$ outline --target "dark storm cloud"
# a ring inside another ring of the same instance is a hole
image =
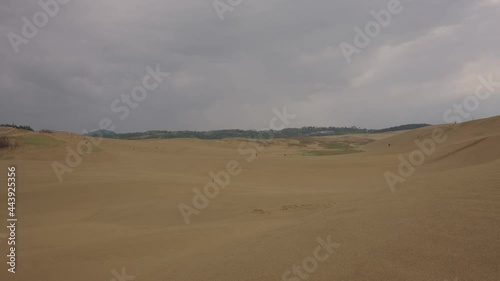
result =
[[[47,128],[79,132],[96,128],[100,119],[109,118],[115,122],[118,131],[141,131],[153,129],[182,130],[202,130],[226,128],[263,128],[267,126],[274,107],[281,108],[285,105],[298,116],[291,125],[338,125],[370,127],[383,127],[412,122],[443,123],[442,114],[451,106],[474,92],[478,75],[492,73],[500,80],[498,27],[499,21],[499,1],[490,0],[478,1],[453,0],[431,1],[401,1],[404,8],[359,55],[354,55],[352,63],[348,64],[339,47],[340,42],[352,43],[356,26],[361,28],[373,19],[369,11],[385,9],[389,1],[265,0],[244,1],[220,20],[210,0],[85,1],[75,0],[60,6],[60,10],[28,43],[20,45],[16,55],[7,36],[10,31],[22,36],[23,17],[30,19],[41,9],[37,1],[20,1],[8,0],[0,2],[0,122],[29,124],[38,129]],[[110,108],[113,101],[142,83],[147,66],[157,66],[171,75],[122,121]],[[494,95],[473,114],[477,118],[496,114],[500,100]]]

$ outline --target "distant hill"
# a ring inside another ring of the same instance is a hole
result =
[[[86,136],[97,137],[113,138],[117,138],[116,137],[118,134],[112,131],[108,130],[98,130],[85,134]]]
[[[414,129],[430,126],[429,124],[408,124],[379,130],[369,129],[365,129],[357,127],[315,127],[287,128],[279,131],[269,130],[265,131],[232,129],[207,131],[153,131],[129,133],[117,133],[107,130],[99,130],[88,133],[87,136],[121,139],[137,140],[144,139],[164,139],[183,138],[212,139],[235,138],[247,138],[251,139],[260,138],[266,139],[273,138],[285,138],[311,136],[324,136],[354,134],[368,134],[389,132]]]

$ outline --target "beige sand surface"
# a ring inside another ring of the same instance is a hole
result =
[[[60,183],[50,166],[54,160],[64,163],[66,145],[74,148],[84,137],[61,132],[50,134],[27,133],[17,130],[6,133],[24,142],[19,148],[0,151],[0,223],[4,226],[6,215],[6,166],[17,165],[18,234],[16,275],[6,272],[6,242],[0,238],[0,280],[47,281],[119,281],[111,271],[121,272],[122,268],[137,281],[226,281],[281,280],[284,273],[314,254],[318,237],[341,244],[304,279],[291,275],[285,280],[360,281],[442,281],[447,280],[500,281],[500,117],[456,125],[443,125],[398,133],[269,141],[260,142],[257,158],[247,161],[250,154],[239,155],[238,146],[246,140],[234,139],[208,141],[188,139],[131,141],[107,139]],[[386,171],[398,171],[398,154],[406,156],[417,147],[413,141],[428,139],[435,128],[443,129],[448,137],[413,175],[391,192],[384,177]],[[181,202],[192,206],[193,188],[202,189],[211,179],[208,172],[221,172],[232,159],[242,167],[241,174],[231,177],[230,184],[186,225],[178,208]],[[363,152],[322,156],[309,155],[309,151],[333,151],[321,145],[330,142],[351,144]]]

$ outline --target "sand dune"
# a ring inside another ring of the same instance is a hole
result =
[[[18,267],[15,276],[0,270],[0,280],[103,280],[118,280],[113,274],[123,269],[137,281],[181,280],[186,281],[209,280],[340,280],[351,281],[380,280],[389,281],[460,280],[497,281],[500,277],[500,117],[463,123],[442,125],[398,133],[263,141],[255,143],[240,139],[209,141],[186,139],[134,141],[106,139],[70,173],[64,174],[64,180],[59,182],[51,166],[54,161],[65,162],[67,145],[75,149],[80,141],[93,141],[82,136],[60,132],[49,134],[28,133],[16,130],[6,133],[20,141],[20,147],[0,152],[1,172],[14,163],[18,170]],[[399,155],[406,156],[418,148],[414,141],[430,139],[435,129],[442,129],[447,138],[404,183],[398,185],[395,192],[391,192],[384,176],[385,171],[398,171]],[[208,173],[224,171],[229,161],[237,161],[241,170],[219,194],[186,225],[179,209],[181,203],[192,206],[193,188],[201,189],[212,180]],[[316,261],[316,268],[308,272],[302,269],[302,276],[293,272],[293,267],[313,257],[319,238],[326,240],[330,235],[332,243],[341,244],[332,250],[324,261]],[[0,261],[5,265],[5,244],[2,240]],[[237,150],[243,142],[246,153],[240,154]],[[0,217],[6,218],[6,208],[1,208]],[[4,202],[6,189],[1,189],[0,194]]]

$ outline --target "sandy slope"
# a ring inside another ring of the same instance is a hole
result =
[[[340,244],[306,279],[358,281],[368,280],[401,281],[454,280],[498,281],[500,277],[500,117],[459,125],[440,125],[448,137],[413,175],[391,192],[384,177],[386,171],[397,171],[399,154],[406,156],[417,147],[413,141],[428,139],[435,127],[375,136],[345,136],[336,139],[359,144],[374,141],[361,147],[363,153],[329,156],[304,156],[304,149],[319,149],[316,142],[304,144],[291,140],[278,140],[262,143],[255,159],[247,161],[250,154],[240,155],[237,148],[244,140],[231,139],[218,141],[180,140],[128,141],[106,140],[70,174],[66,174],[61,184],[50,167],[53,160],[64,162],[66,144],[74,148],[83,137],[65,133],[47,134],[43,136],[54,140],[1,152],[0,162],[2,185],[0,218],[5,219],[5,178],[7,165],[16,164],[18,169],[18,274],[6,274],[5,240],[0,243],[1,280],[105,280],[113,280],[112,270],[121,271],[122,267],[137,281],[196,280],[282,280],[283,273],[314,255],[318,237]],[[192,215],[190,225],[185,224],[178,207],[180,203],[192,204],[193,188],[201,188],[212,181],[207,173],[222,171],[230,160],[238,161],[242,169],[200,215]],[[303,280],[290,274],[289,280]]]

